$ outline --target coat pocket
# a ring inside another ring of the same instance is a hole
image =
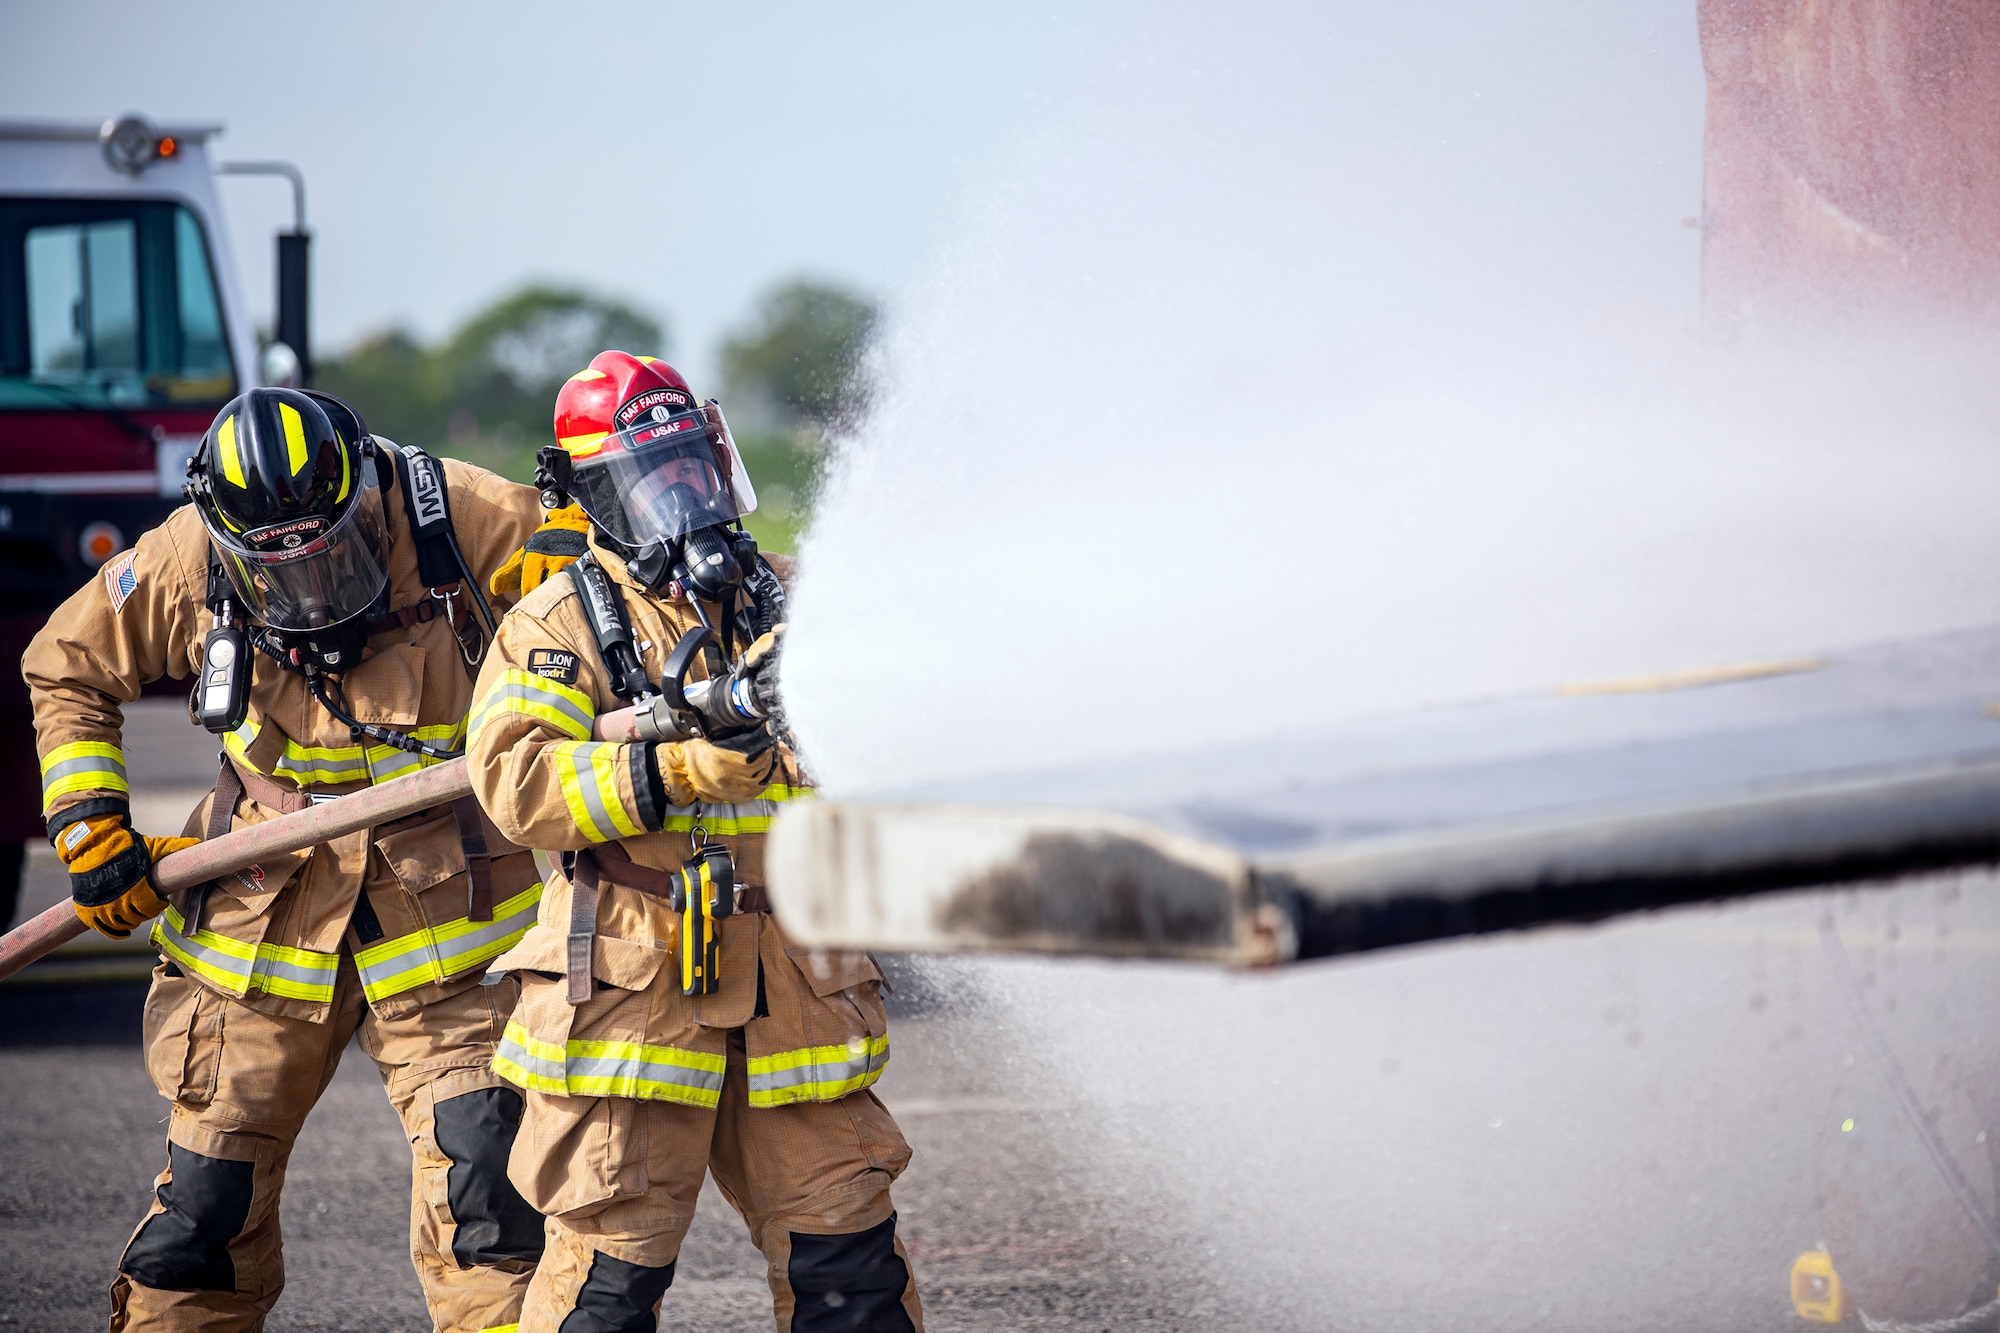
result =
[[[219,1075],[224,1001],[208,988],[187,975],[171,975],[164,964],[155,968],[143,1015],[143,1033],[148,1073],[160,1095],[180,1105],[205,1106],[213,1100]]]
[[[859,951],[818,949],[787,942],[783,950],[816,995],[822,998],[870,982],[882,983],[884,977],[871,955]]]

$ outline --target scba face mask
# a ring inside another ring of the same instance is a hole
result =
[[[609,539],[630,554],[628,565],[634,577],[656,590],[674,579],[684,583],[690,593],[713,601],[743,577],[740,548],[748,540],[729,531],[730,525],[757,508],[755,494],[719,404],[713,400],[694,408],[689,393],[662,388],[641,395],[618,409],[618,430],[567,452],[570,474],[566,488]]]
[[[389,543],[374,442],[354,410],[327,394],[259,387],[236,398],[220,412],[190,464],[187,492],[205,525],[216,567],[225,575],[235,614],[278,635],[294,665],[308,660],[325,670],[341,670],[357,661],[365,638],[365,615],[386,596]]]

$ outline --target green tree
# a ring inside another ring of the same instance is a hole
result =
[[[865,405],[865,390],[860,373],[860,363],[880,318],[875,304],[846,290],[796,278],[774,288],[763,298],[752,327],[728,340],[720,351],[725,384],[733,400],[750,399],[790,429],[806,428],[820,433],[851,423]]]
[[[317,386],[350,401],[374,429],[391,438],[480,463],[519,481],[532,479],[535,450],[553,441],[551,420],[555,396],[563,381],[607,347],[657,355],[665,350],[662,325],[627,305],[570,288],[531,286],[504,297],[474,315],[440,346],[426,349],[403,329],[365,339],[342,356],[321,362]]]

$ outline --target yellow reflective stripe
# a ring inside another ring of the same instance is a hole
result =
[[[467,916],[435,927],[423,927],[416,931],[371,945],[354,954],[367,999],[372,1002],[427,984],[444,981],[507,951],[533,926],[544,885],[540,882],[496,905],[491,921],[475,922]]]
[[[723,1055],[634,1042],[571,1039],[562,1046],[535,1038],[520,1023],[510,1021],[490,1066],[497,1074],[525,1088],[555,1095],[611,1096],[668,1101],[710,1108],[719,1104],[726,1062]]]
[[[703,813],[669,815],[664,819],[661,832],[691,832],[698,826],[706,833],[716,836],[740,836],[768,833],[773,817],[770,813],[747,813],[745,807],[705,806],[700,808]]]
[[[259,771],[247,758],[247,749],[256,741],[261,730],[261,723],[254,719],[249,719],[236,729],[226,734],[223,738],[224,748],[247,767],[254,771]]]
[[[623,743],[562,741],[551,746],[549,751],[567,807],[578,829],[591,841],[604,842],[623,837],[636,837],[645,832],[626,810],[618,790],[619,770],[630,763]]]
[[[837,1100],[877,1081],[890,1055],[887,1033],[877,1037],[856,1038],[845,1044],[801,1048],[759,1057],[750,1057],[747,1063],[748,1100],[751,1107],[766,1108],[800,1102]]]
[[[284,435],[287,443],[290,474],[295,477],[306,468],[308,456],[306,439],[302,419],[294,407],[281,401],[278,405]]]
[[[184,934],[185,922],[179,910],[170,905],[152,928],[153,944],[184,967],[234,994],[243,995],[254,989],[283,997],[323,1003],[332,1000],[339,955],[264,943],[253,946],[203,928],[190,938]]]
[[[520,1326],[517,1322],[503,1325],[490,1326],[479,1331],[479,1333],[518,1333]]]
[[[342,469],[342,476],[341,485],[336,497],[336,505],[347,499],[351,486],[351,462],[349,450],[344,447],[340,450]]]
[[[74,792],[98,790],[130,793],[123,751],[117,744],[99,741],[82,741],[58,746],[41,760],[43,811],[48,814],[55,798]]]
[[[516,668],[508,668],[476,702],[470,714],[469,735],[475,743],[483,728],[496,713],[517,713],[537,719],[578,740],[589,740],[595,715],[594,705],[588,695],[562,683]]]
[[[812,797],[813,788],[775,784],[768,787],[754,800],[737,803],[701,803],[693,805],[668,807],[663,817],[662,832],[691,832],[698,824],[705,832],[719,836],[738,836],[768,833],[778,804]]]
[[[288,738],[271,774],[288,778],[302,788],[314,785],[336,785],[367,780],[378,782],[445,761],[410,753],[390,745],[329,747],[305,746]],[[224,737],[224,747],[250,770],[263,772],[248,760],[247,751],[260,734],[260,723],[250,720]],[[459,748],[465,725],[464,720],[413,729],[409,734],[422,741],[441,744],[445,749]]]
[[[218,448],[225,477],[230,483],[240,488],[247,488],[245,473],[238,447],[236,428],[236,415],[232,413],[224,421],[218,431]]]

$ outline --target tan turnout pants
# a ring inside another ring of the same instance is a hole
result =
[[[731,1031],[719,1107],[703,1108],[659,1100],[557,1096],[531,1091],[511,1167],[514,1179],[528,1200],[547,1213],[548,1247],[522,1310],[520,1333],[558,1333],[579,1310],[600,1320],[579,1327],[625,1329],[618,1307],[659,1308],[706,1175],[710,1171],[766,1259],[778,1333],[792,1333],[799,1294],[793,1284],[806,1271],[839,1275],[845,1252],[875,1244],[901,1261],[901,1286],[849,1295],[848,1319],[816,1313],[813,1325],[870,1330],[925,1327],[905,1247],[894,1235],[890,1185],[909,1162],[910,1150],[890,1114],[871,1090],[858,1091],[838,1100],[759,1108],[749,1107],[744,1036]],[[794,1254],[795,1246],[826,1250],[814,1258]]]
[[[342,1052],[352,1037],[375,1062],[413,1150],[410,1250],[435,1327],[443,1333],[512,1329],[542,1242],[538,1219],[505,1179],[506,1158],[521,1109],[520,1094],[490,1072],[489,1063],[517,994],[516,984],[474,985],[395,1019],[381,1019],[368,1008],[351,958],[343,955],[329,1021],[316,1023],[264,1014],[184,976],[156,969],[144,1016],[149,1074],[171,1102],[168,1166],[157,1179],[153,1204],[128,1244],[112,1289],[112,1330],[237,1333],[260,1331],[285,1282],[278,1209],[288,1160],[300,1127],[332,1078]]]

